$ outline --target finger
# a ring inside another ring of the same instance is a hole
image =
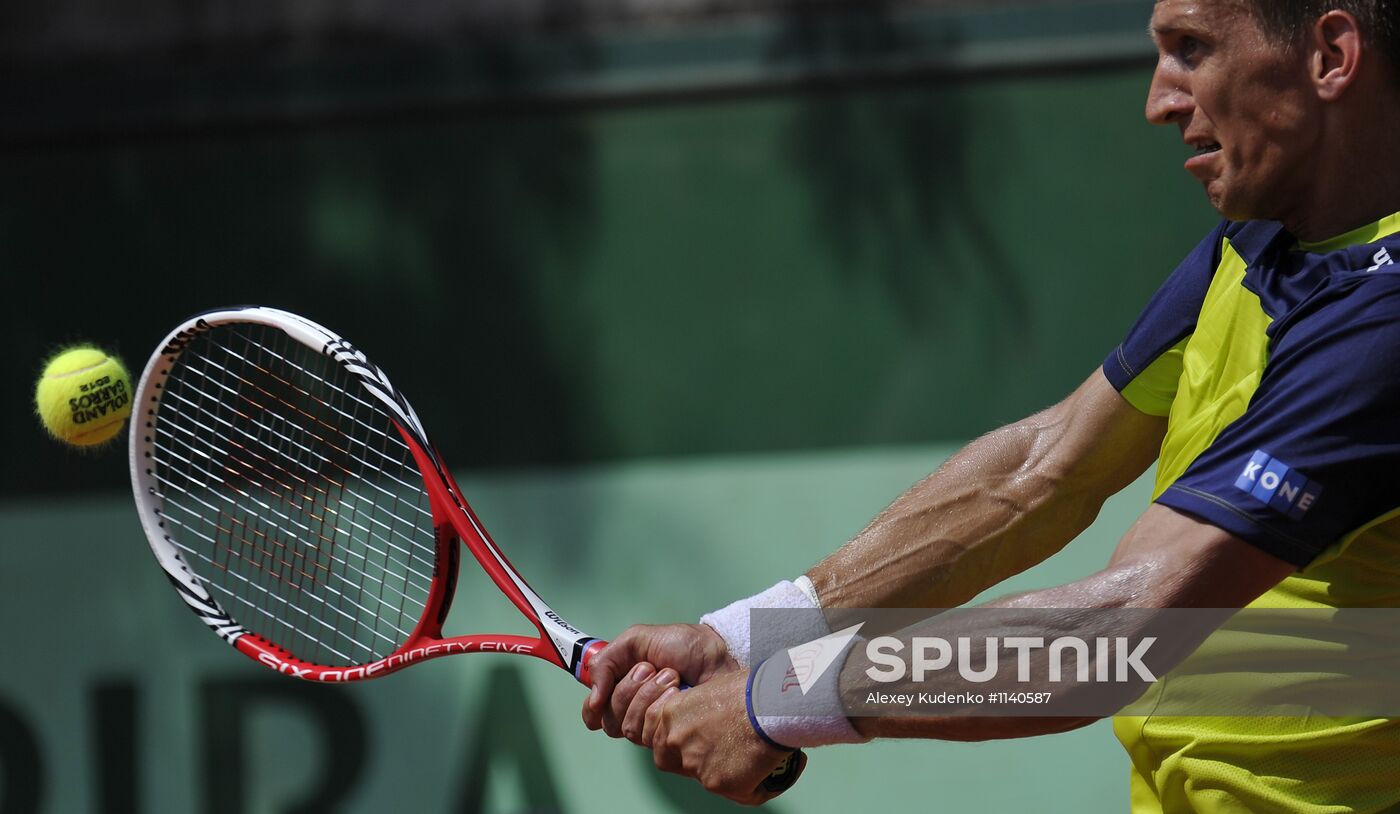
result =
[[[616,677],[612,671],[599,664],[596,659],[592,666],[593,687],[582,705],[582,719],[589,730],[596,730],[603,728],[605,716],[609,709],[607,704],[616,683]]]
[[[601,655],[596,657],[590,667],[593,685],[582,706],[581,712],[583,720],[587,728],[595,731],[603,727],[603,713],[607,710],[606,702],[610,697],[616,678],[609,667],[600,663]]]
[[[640,683],[621,721],[621,727],[624,737],[631,741],[641,744],[640,740],[643,721],[646,711],[666,689],[679,683],[679,678],[675,670],[668,668],[663,668],[648,680]]]
[[[640,662],[626,675],[615,686],[603,715],[603,728],[611,737],[623,737],[622,724],[629,706],[639,690],[647,684],[656,672],[656,668],[648,662]]]
[[[606,707],[612,691],[619,678],[631,670],[638,660],[637,649],[638,636],[634,625],[609,644],[595,656],[590,664],[590,671],[593,687],[585,702],[585,708],[592,712],[594,720],[599,720]]]
[[[669,716],[666,710],[669,705],[663,704],[660,712],[657,717],[656,731],[653,738],[653,758],[655,766],[662,771],[672,773],[683,773],[679,749],[679,744],[673,744],[669,742]]]
[[[674,684],[662,690],[656,701],[647,707],[641,718],[641,739],[631,738],[629,739],[648,747],[654,742],[654,737],[657,732],[657,717],[661,714],[661,710],[672,697],[680,692],[680,686]],[[631,715],[630,708],[626,715]]]
[[[635,696],[657,673],[657,667],[646,660],[636,664],[628,674],[618,681],[609,700],[608,707],[610,715],[620,726],[626,717],[627,712]]]

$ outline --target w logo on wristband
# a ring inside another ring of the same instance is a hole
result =
[[[864,623],[863,622],[787,650],[791,666],[791,672],[802,694],[806,695],[809,691],[846,649]],[[785,680],[782,690],[785,692],[791,685]]]

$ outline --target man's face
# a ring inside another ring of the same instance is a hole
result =
[[[1185,166],[1204,186],[1211,204],[1230,220],[1266,219],[1283,221],[1291,209],[1305,205],[1311,175],[1309,164],[1321,135],[1317,103],[1310,91],[1306,60],[1267,38],[1241,0],[1156,0],[1151,28],[1160,54],[1145,108],[1149,121],[1158,124],[1177,124],[1193,153]]]

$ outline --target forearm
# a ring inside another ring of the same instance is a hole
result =
[[[1061,489],[1060,474],[1040,466],[1040,449],[1052,428],[1033,419],[997,431],[975,441],[881,512],[857,537],[808,572],[825,607],[958,607],[981,591],[1047,558],[1089,525],[1097,509],[1084,496]]]
[[[1014,665],[1002,665],[986,683],[970,683],[959,670],[951,667],[926,673],[915,683],[904,678],[892,683],[887,672],[861,648],[855,648],[840,673],[841,693],[851,708],[866,713],[850,719],[856,731],[866,738],[884,737],[974,741],[1028,737],[1067,731],[1084,726],[1114,711],[1106,708],[1100,715],[1066,714],[1065,710],[1080,711],[1085,706],[1108,702],[1107,693],[1126,689],[1124,685],[1097,686],[1049,679],[1047,643],[1067,639],[1093,643],[1111,633],[1140,642],[1144,627],[1152,622],[1151,612],[1138,611],[1125,616],[1082,611],[1085,607],[1107,612],[1142,600],[1151,583],[1148,570],[1132,566],[1109,568],[1074,583],[1006,598],[961,614],[934,618],[892,638],[902,643],[901,658],[913,659],[913,643],[919,636],[935,636],[946,642],[1010,642],[1012,636],[1041,643],[1027,654],[1025,680],[1018,676]],[[1044,715],[1009,714],[1003,709],[972,703],[940,707],[936,715],[926,709],[920,714],[901,714],[896,710],[883,710],[867,702],[873,695],[916,692],[926,699],[974,695],[991,699],[1002,693],[1045,699],[1034,710],[1061,710]],[[979,650],[975,661],[981,668],[984,657]],[[1126,704],[1132,696],[1116,699]],[[989,708],[1001,714],[986,715]],[[985,654],[988,664],[996,657]],[[1005,648],[997,654],[1005,660]]]
[[[999,672],[984,689],[1043,694],[1054,702],[1036,709],[1058,717],[978,716],[979,708],[953,709],[940,716],[890,715],[850,718],[857,732],[866,737],[915,737],[954,740],[980,740],[1035,736],[1076,728],[1113,713],[1146,688],[1121,681],[1136,652],[1146,672],[1141,677],[1164,675],[1190,654],[1221,623],[1293,571],[1293,567],[1205,522],[1154,504],[1127,533],[1107,567],[1073,583],[1006,597],[962,614],[942,615],[917,626],[926,633],[950,640],[965,638],[979,643],[996,636],[1006,649],[1011,636],[1047,643],[1066,638],[1084,642],[1114,641],[1116,648],[1131,643],[1113,656],[1115,681],[1051,680],[1052,647],[1031,649],[1025,679],[1018,659],[1015,671]],[[891,686],[869,672],[874,663],[867,652],[857,647],[840,672],[841,695],[848,700]],[[927,673],[918,688],[929,693],[966,691],[968,686],[957,669]],[[1170,609],[1201,609],[1186,623]],[[1096,645],[1091,659],[1106,658]]]
[[[1106,498],[1137,477],[1155,457],[1165,422],[1136,412],[1097,374],[1060,404],[976,440],[886,508],[856,538],[808,572],[824,607],[956,607],[989,587],[1036,564],[1058,551],[1092,522]]]

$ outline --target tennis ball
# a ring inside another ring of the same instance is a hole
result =
[[[35,406],[40,419],[46,430],[56,439],[75,446],[86,447],[101,445],[117,436],[132,408],[132,389],[128,375],[120,360],[90,346],[81,346],[62,351],[47,362],[35,391]]]

